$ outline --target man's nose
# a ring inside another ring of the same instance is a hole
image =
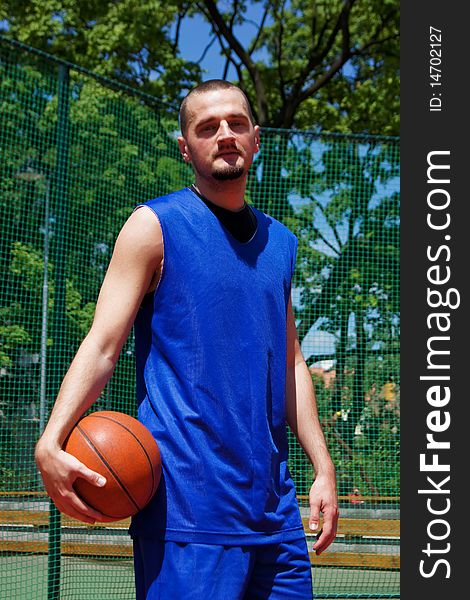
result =
[[[224,141],[232,139],[234,139],[234,134],[229,125],[227,121],[223,120],[220,123],[219,127],[218,136],[218,141]]]

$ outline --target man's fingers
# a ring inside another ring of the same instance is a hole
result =
[[[317,536],[317,540],[313,546],[313,550],[315,550],[316,554],[319,555],[331,544],[335,536],[327,533],[325,530],[321,530]]]
[[[317,531],[319,524],[319,518],[317,515],[316,517],[310,516],[309,523],[309,529],[314,532]]]
[[[104,487],[106,484],[106,478],[100,474],[90,469],[82,464],[77,472],[77,476],[84,479],[94,486],[100,487]]]
[[[61,449],[53,452],[38,452],[36,456],[37,463],[41,473],[46,491],[55,504],[59,511],[71,517],[90,524],[105,519],[104,515],[87,504],[76,492],[74,485],[78,478],[84,479],[92,485],[99,487],[106,485],[106,479],[99,473],[92,470],[82,463],[74,456]]]
[[[312,502],[311,501],[310,506],[309,529],[312,531],[317,531],[318,527],[319,527],[320,517],[320,504],[318,503]]]
[[[336,527],[332,528],[327,526],[324,521],[322,529],[317,536],[317,541],[314,543],[313,548],[318,556],[323,552],[323,551],[327,549],[334,540],[336,536]]]
[[[316,551],[317,555],[321,554],[334,540],[336,536],[338,518],[339,514],[337,509],[330,509],[324,511],[323,518],[323,525],[322,529],[317,536],[317,540],[312,547]]]
[[[80,521],[86,523],[90,524],[94,524],[98,520],[88,516],[75,510],[69,506],[65,507],[57,502],[55,502],[56,507],[61,513]]]
[[[70,516],[92,523],[103,519],[103,515],[87,504],[73,489],[67,493],[66,502],[68,511],[64,511]],[[99,473],[93,471],[81,463],[76,473],[77,478],[81,478],[93,485],[98,487],[102,487],[106,485],[106,478]],[[71,510],[75,514],[69,514]]]
[[[106,478],[99,473],[92,470],[82,463],[71,456],[72,463],[67,482],[64,487],[57,489],[58,493],[54,495],[53,499],[58,509],[65,514],[72,517],[87,523],[93,523],[98,520],[99,521],[103,519],[102,513],[89,506],[76,492],[73,485],[78,478],[84,479],[92,485],[99,487],[106,485]]]
[[[97,521],[102,521],[104,517],[100,512],[94,509],[86,503],[72,490],[65,493],[59,497],[53,499],[59,511],[71,517],[87,523],[93,524]]]

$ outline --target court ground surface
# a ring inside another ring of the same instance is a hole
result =
[[[128,560],[118,560],[82,559],[62,557],[61,591],[60,596],[61,600],[133,600],[134,596],[133,571],[132,562]],[[388,595],[392,593],[394,598],[399,598],[399,573],[387,571],[371,571],[316,567],[313,571],[314,586],[318,599],[322,598],[322,593],[332,597],[336,594],[351,594],[348,600],[356,600],[356,596],[372,600],[376,597],[368,594]],[[0,556],[1,600],[47,600],[47,556]]]

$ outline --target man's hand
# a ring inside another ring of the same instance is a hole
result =
[[[38,445],[36,449],[36,462],[43,479],[46,491],[55,504],[59,511],[83,522],[92,524],[103,519],[103,515],[89,506],[78,496],[73,488],[74,481],[80,477],[98,487],[103,487],[106,483],[106,479],[101,475],[91,470],[73,456],[59,448],[52,451]]]
[[[323,513],[323,524],[322,529],[319,533],[318,538],[312,547],[319,556],[335,539],[339,514],[338,511],[336,489],[335,481],[334,477],[318,476],[312,486],[309,495],[310,510],[309,527],[311,531],[317,531],[320,519],[320,512]]]

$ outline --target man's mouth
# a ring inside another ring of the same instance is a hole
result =
[[[219,152],[216,156],[216,158],[221,157],[231,157],[240,156],[240,152],[236,150],[225,150],[227,151]]]

